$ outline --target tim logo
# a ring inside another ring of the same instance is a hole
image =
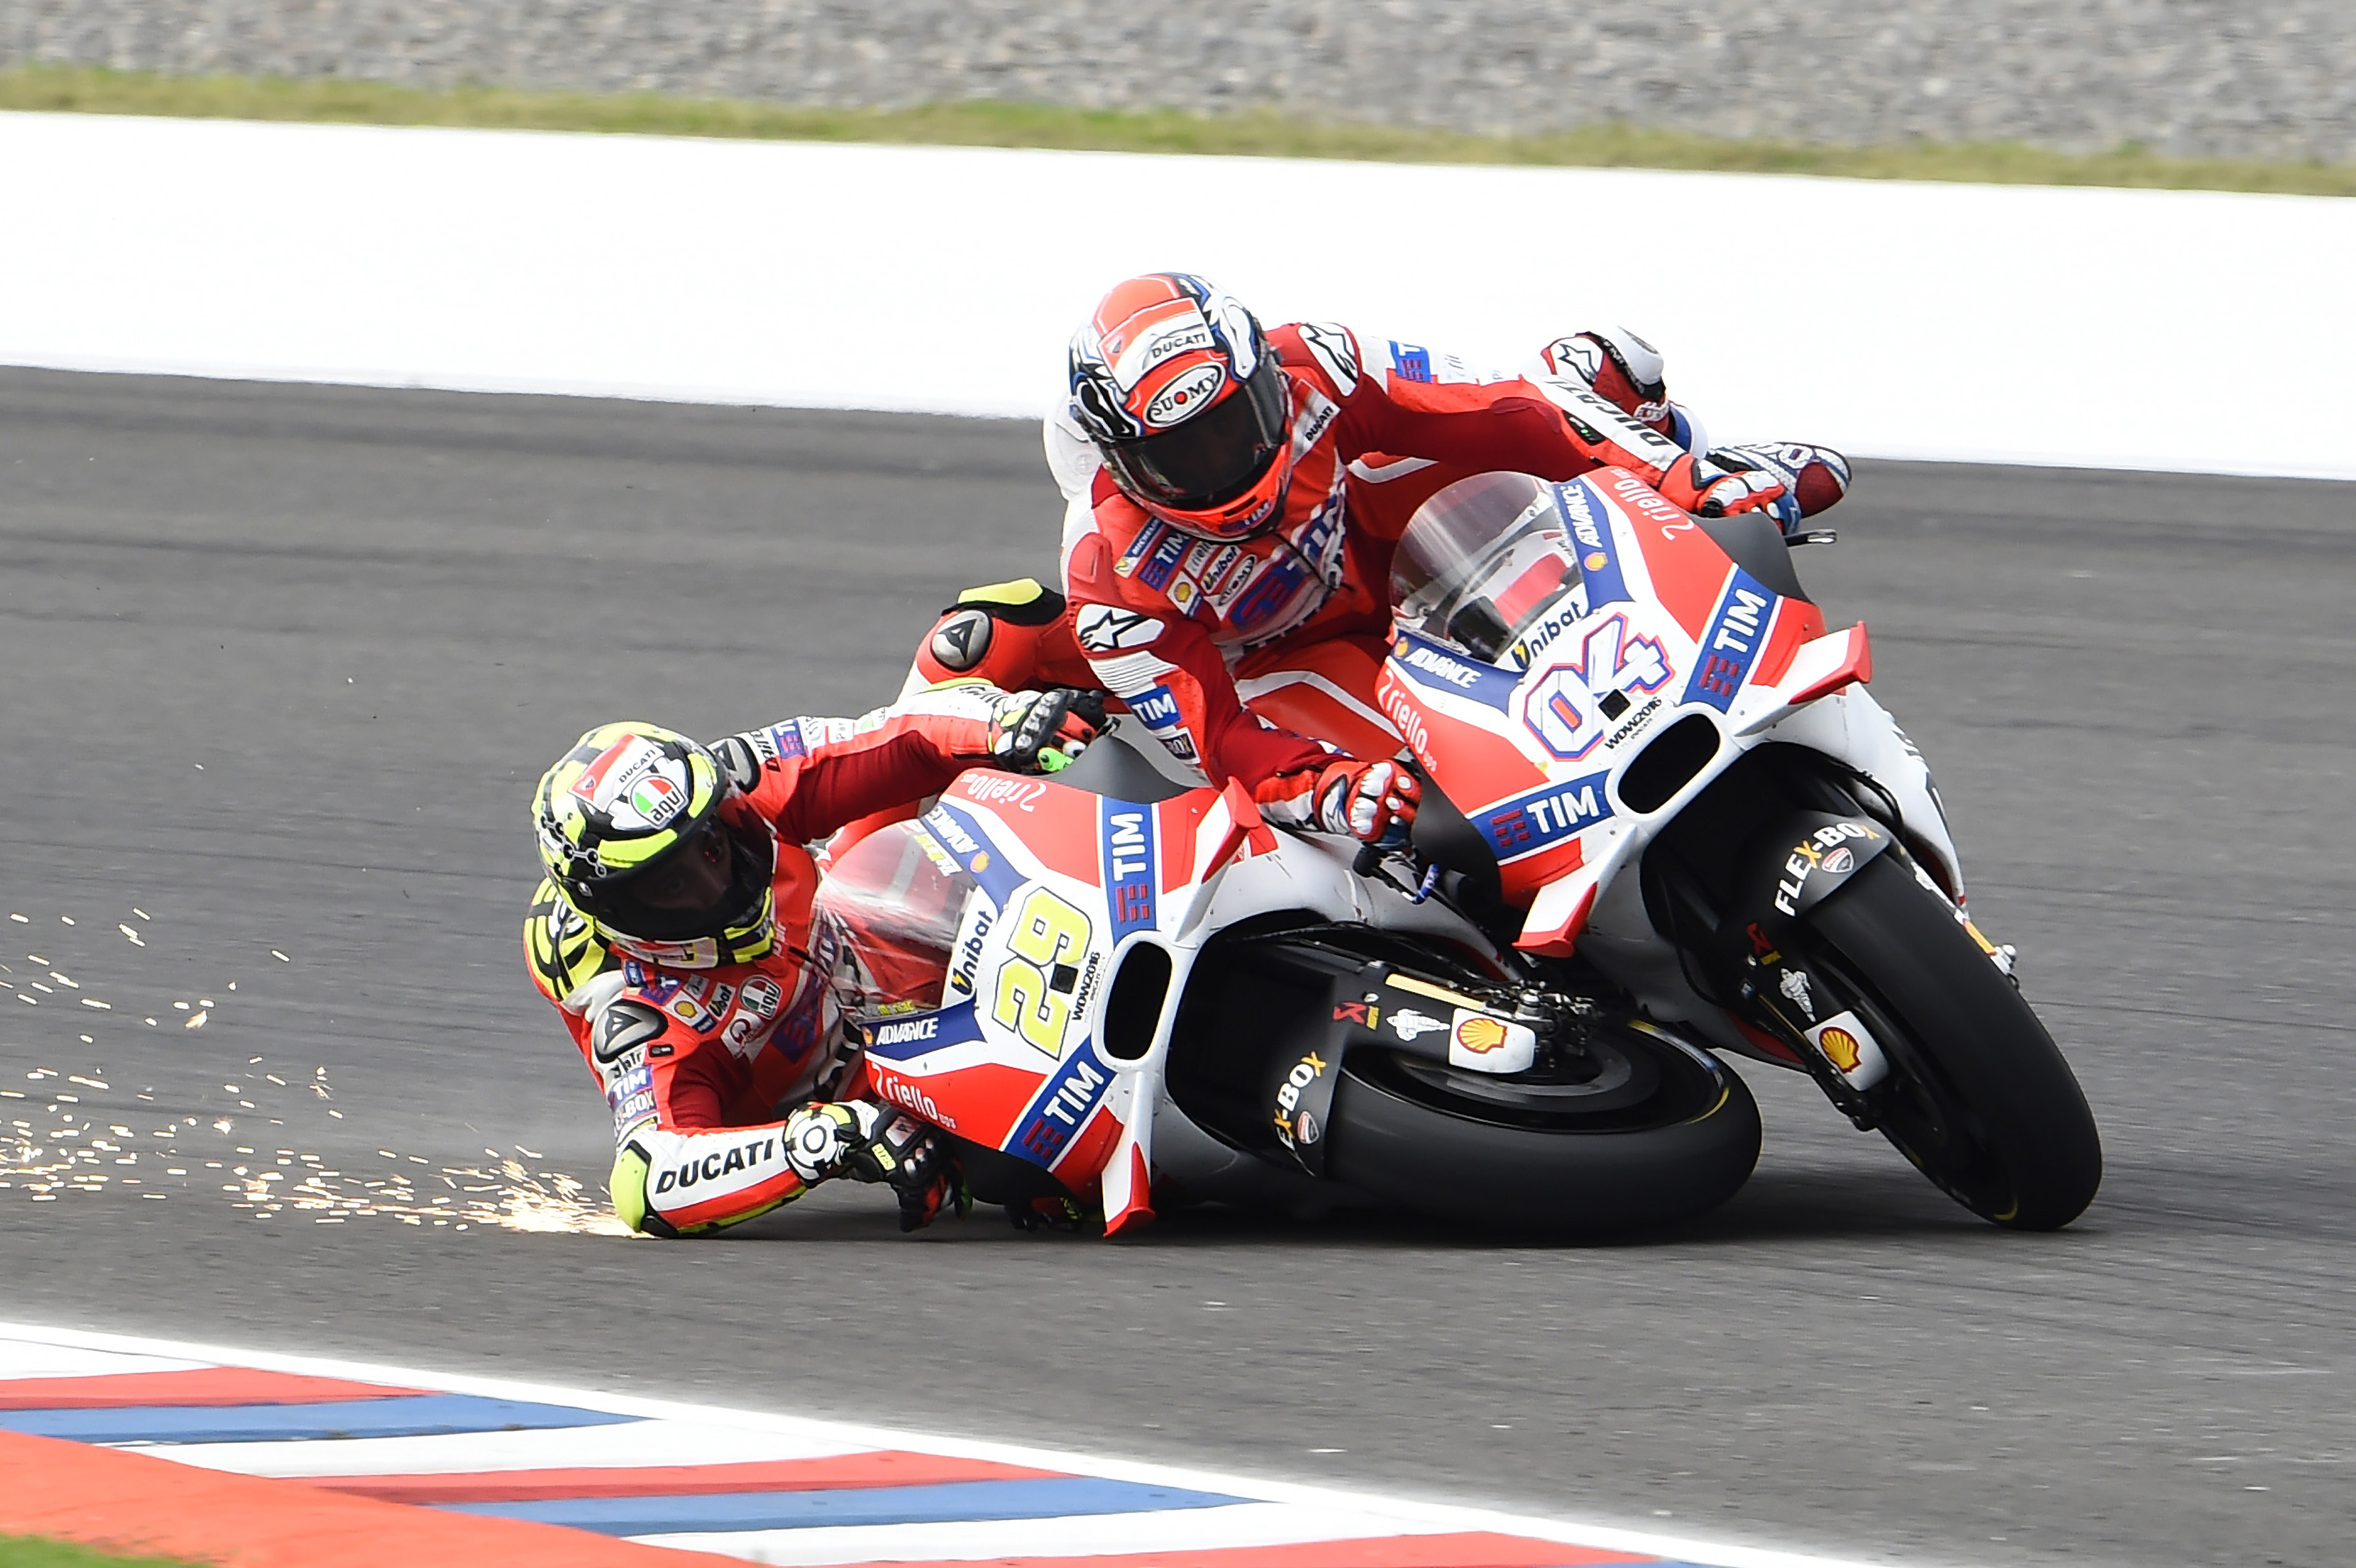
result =
[[[1107,799],[1102,802],[1101,843],[1103,879],[1115,943],[1131,932],[1155,924],[1155,863],[1157,859],[1154,813],[1150,805]]]
[[[1607,774],[1600,773],[1560,784],[1550,784],[1526,795],[1505,801],[1474,817],[1474,825],[1503,864],[1543,850],[1614,815],[1604,791]]]
[[[1179,702],[1166,686],[1155,685],[1133,698],[1125,699],[1130,711],[1148,729],[1158,731],[1167,729],[1178,723],[1180,717]]]
[[[1531,690],[1525,706],[1526,724],[1551,754],[1568,761],[1585,757],[1603,739],[1611,720],[1598,705],[1597,697],[1610,691],[1648,695],[1666,686],[1675,676],[1658,640],[1632,634],[1626,614],[1616,613],[1584,634],[1570,659],[1555,667]]]
[[[1698,663],[1683,698],[1686,702],[1706,702],[1721,712],[1728,711],[1741,685],[1745,682],[1772,621],[1778,597],[1771,590],[1737,566],[1700,640]]]

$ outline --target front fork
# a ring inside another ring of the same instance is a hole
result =
[[[1878,1121],[1869,1094],[1890,1073],[1888,1056],[1850,1000],[1839,993],[1820,970],[1792,951],[1789,938],[1769,940],[1761,935],[1751,938],[1758,944],[1744,959],[1745,967],[1728,1011],[1747,1032],[1764,1033],[1787,1051],[1837,1107],[1861,1131],[1874,1130]]]
[[[1747,923],[1731,1013],[1740,1026],[1766,1033],[1793,1053],[1834,1104],[1860,1130],[1874,1130],[1879,1121],[1875,1091],[1891,1075],[1891,1056],[1868,1016],[1878,1020],[1879,1011],[1850,984],[1803,953],[1805,927],[1795,922],[1771,937],[1758,922]],[[1992,943],[1903,846],[1893,843],[1883,852],[1904,864],[1920,886],[1945,907],[1994,965],[2018,987],[2015,948]]]

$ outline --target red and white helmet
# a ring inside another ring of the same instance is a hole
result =
[[[1069,366],[1072,407],[1118,485],[1151,515],[1188,534],[1219,542],[1248,539],[1274,525],[1292,471],[1290,387],[1256,318],[1239,302],[1192,274],[1147,273],[1126,280],[1107,293],[1071,341]]]

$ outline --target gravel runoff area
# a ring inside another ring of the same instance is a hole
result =
[[[42,61],[162,72],[359,77],[431,88],[472,82],[536,90],[628,91],[844,107],[995,99],[1110,109],[1272,110],[1310,120],[1406,123],[1488,133],[1537,133],[1614,119],[1715,136],[1867,145],[1915,139],[2023,142],[2075,153],[2134,144],[2173,155],[2356,160],[2356,5],[2340,0],[1210,0],[1151,8],[1085,0],[0,0],[0,67]]]

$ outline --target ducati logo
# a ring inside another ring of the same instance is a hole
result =
[[[978,609],[967,609],[951,615],[937,625],[930,640],[929,650],[935,660],[946,669],[961,673],[972,669],[981,663],[991,644],[995,625],[988,613]]]

